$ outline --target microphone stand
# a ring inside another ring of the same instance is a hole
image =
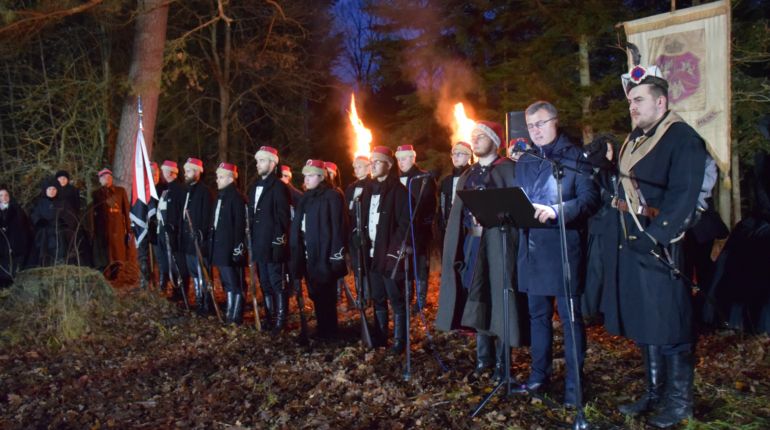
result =
[[[570,266],[567,254],[566,225],[564,214],[563,187],[562,181],[564,177],[564,173],[565,169],[575,172],[579,175],[585,174],[578,169],[563,165],[560,161],[550,159],[533,152],[525,152],[534,157],[551,164],[557,185],[557,196],[560,242],[564,292],[568,302],[568,317],[570,321],[570,333],[572,340],[572,347],[570,352],[575,365],[578,366],[578,356],[574,326],[576,321],[575,314],[575,298],[572,292]],[[582,369],[577,369],[574,376],[576,387],[576,414],[574,420],[573,429],[578,430],[586,430],[590,427],[585,415],[584,407],[582,397],[582,382],[581,373]]]

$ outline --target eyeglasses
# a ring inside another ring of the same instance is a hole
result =
[[[545,126],[545,124],[557,119],[558,117],[556,117],[556,116],[546,120],[542,120],[532,124],[527,124],[527,128],[529,131],[536,129],[534,128],[541,129]]]

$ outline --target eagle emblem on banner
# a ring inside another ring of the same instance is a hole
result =
[[[690,51],[677,55],[661,54],[655,62],[661,70],[664,77],[669,83],[669,100],[674,104],[681,102],[696,93],[701,85],[700,62],[700,58]]]

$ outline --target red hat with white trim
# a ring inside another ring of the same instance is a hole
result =
[[[395,157],[398,158],[409,156],[416,157],[416,152],[414,149],[413,145],[408,144],[406,145],[402,145],[397,147],[395,154]]]
[[[325,162],[322,160],[308,159],[305,165],[302,170],[302,174],[307,176],[308,175],[317,174],[315,175],[325,176],[327,175],[327,171],[325,166]]]
[[[355,165],[358,163],[370,164],[371,162],[369,155],[359,154],[357,155],[356,155],[353,161],[353,165]]]
[[[113,174],[111,170],[107,168],[104,168],[97,173],[97,176],[100,177],[104,175],[110,175],[112,176]]]
[[[335,174],[337,174],[338,170],[336,163],[332,162],[325,161],[324,163],[324,167],[331,172],[332,172]]]
[[[238,170],[236,165],[229,163],[225,162],[221,162],[218,167],[216,171],[217,174],[230,174],[235,180],[238,176]]]
[[[468,155],[473,155],[473,151],[470,144],[466,142],[462,141],[458,141],[452,148],[453,153],[455,151],[464,153]]]
[[[290,166],[284,164],[280,166],[280,170],[282,174],[287,174],[290,176],[292,176],[292,172]]]
[[[262,159],[266,159],[278,163],[279,159],[278,150],[272,147],[268,146],[261,146],[255,154],[255,159],[257,160]]]
[[[477,121],[473,130],[474,131],[478,130],[482,132],[491,139],[497,148],[499,148],[503,140],[503,128],[501,124],[495,122],[489,121]]]
[[[393,152],[388,147],[384,146],[375,146],[372,150],[371,154],[371,158],[372,162],[377,161],[386,161],[392,164],[394,163],[394,159]]]
[[[165,160],[162,164],[160,168],[165,171],[169,171],[174,173],[178,173],[178,164],[174,161],[169,160]]]
[[[203,162],[199,159],[190,157],[192,158],[187,159],[184,165],[185,170],[186,169],[190,168],[196,170],[197,170],[202,173],[204,170],[203,166]]]

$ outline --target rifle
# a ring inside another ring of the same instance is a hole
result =
[[[181,273],[172,254],[171,243],[162,213],[159,210],[159,222],[164,227],[163,230],[165,241],[167,258],[169,266],[169,279],[174,289],[179,288],[181,293],[186,310],[190,312],[190,309],[185,290],[181,277]],[[172,270],[176,269],[176,273],[179,277],[175,283]],[[168,191],[164,191],[165,194]]]
[[[368,276],[365,272],[365,266],[364,268],[365,259],[363,254],[365,247],[362,224],[361,199],[359,195],[355,200],[356,220],[356,229],[360,238],[359,243],[359,249],[357,255],[357,263],[355,279],[357,298],[357,306],[359,313],[361,324],[361,337],[362,341],[366,347],[371,349],[374,345],[372,341],[365,312],[366,302],[364,296],[364,282]]]
[[[252,259],[253,257],[253,253],[251,239],[250,220],[248,203],[245,206],[245,228],[247,248],[249,254],[248,258],[248,262],[250,277],[249,287],[251,293],[255,316],[255,326],[257,331],[262,331],[262,329],[256,292],[256,267]]]
[[[215,298],[212,282],[207,269],[206,269],[204,260],[200,248],[197,237],[194,230],[189,212],[185,207],[184,214],[187,219],[187,221],[191,237],[193,241],[196,253],[197,261],[197,270],[199,275],[203,280],[209,293],[210,293],[216,314],[220,322],[224,323],[221,313]]]

